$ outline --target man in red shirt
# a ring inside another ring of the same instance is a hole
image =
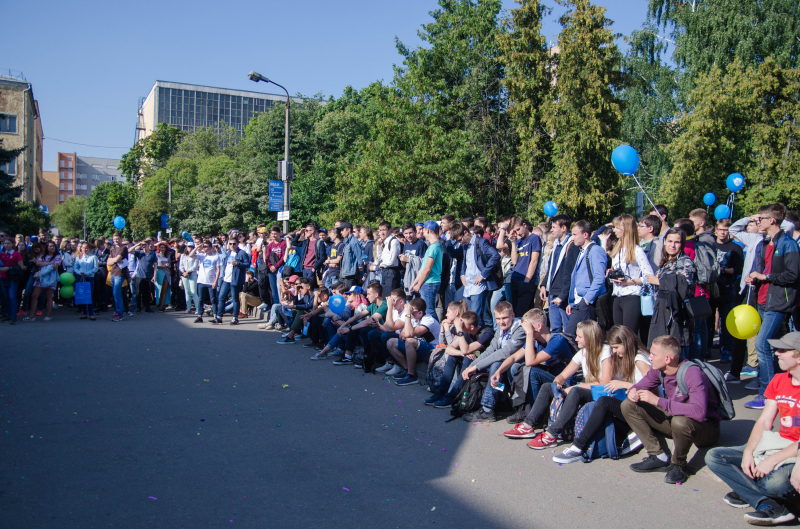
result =
[[[784,507],[783,502],[797,490],[792,483],[800,483],[800,469],[794,471],[800,436],[800,332],[792,332],[779,339],[770,339],[768,343],[776,349],[775,354],[781,369],[787,371],[774,376],[764,392],[765,402],[761,415],[755,424],[746,445],[738,447],[721,447],[710,450],[705,457],[706,464],[718,477],[733,489],[724,499],[727,504],[736,508],[753,507],[755,512],[744,514],[745,520],[754,525],[773,525],[793,520],[795,516]],[[780,415],[779,432],[772,432],[774,420]]]
[[[0,283],[2,298],[2,310],[5,315],[0,322],[10,321],[10,324],[16,324],[17,300],[18,281],[21,276],[21,271],[25,269],[21,254],[14,249],[14,239],[9,235],[4,238],[0,252]],[[12,271],[12,267],[19,267],[18,274]]]

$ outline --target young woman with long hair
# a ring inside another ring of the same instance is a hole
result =
[[[630,215],[623,215],[615,219],[613,231],[618,239],[609,253],[611,260],[610,280],[613,284],[613,320],[615,325],[624,325],[632,330],[635,334],[639,334],[640,321],[642,317],[640,299],[642,288],[646,283],[646,276],[654,273],[645,252],[639,245],[638,226],[635,218]]]
[[[6,315],[2,321],[10,321],[11,324],[16,324],[17,318],[16,307],[17,309],[17,302],[18,284],[23,278],[23,274],[25,267],[22,256],[15,248],[14,238],[6,237],[3,243],[3,247],[0,250],[0,286],[2,289],[2,294],[3,311]]]
[[[193,243],[184,245],[179,265],[179,270],[182,284],[184,289],[186,306],[184,313],[188,315],[191,311],[191,304],[194,302],[197,317],[200,318],[203,312],[197,290],[197,283],[198,271],[200,264],[198,258],[195,257],[196,247]]]
[[[170,287],[171,283],[171,271],[173,260],[169,246],[166,242],[162,241],[158,243],[158,250],[156,256],[156,270],[154,279],[156,286],[156,301],[159,309],[162,313],[166,310],[165,306],[170,303],[171,299]]]
[[[61,263],[62,258],[54,241],[47,241],[44,253],[32,263],[37,267],[38,275],[34,282],[31,303],[31,307],[28,315],[22,320],[28,322],[35,321],[35,317],[39,295],[44,291],[46,295],[46,314],[44,321],[49,322],[51,318],[53,303],[53,296],[57,286],[57,280],[47,286],[42,286],[40,280],[43,269],[48,276],[54,271],[57,276],[58,268]]]
[[[76,277],[76,283],[86,283],[90,286],[90,290],[93,294],[94,284],[94,277],[99,268],[98,261],[89,243],[79,243],[74,264],[74,273]],[[82,312],[80,319],[86,319],[95,320],[93,303],[79,305]]]
[[[606,338],[612,352],[610,368],[614,378],[605,384],[605,391],[627,390],[642,379],[650,369],[649,353],[637,336],[627,327],[618,325],[611,328]],[[617,432],[626,432],[630,430],[621,411],[622,401],[612,396],[605,396],[598,399],[580,435],[559,455],[552,460],[561,464],[571,463],[579,460],[581,455],[588,447],[596,432],[605,427],[606,416],[610,415],[614,421]],[[623,443],[620,455],[624,455],[639,448],[642,444],[635,435],[630,435]]]

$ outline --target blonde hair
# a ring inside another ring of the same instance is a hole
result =
[[[633,216],[627,214],[614,219],[614,223],[615,227],[621,227],[623,231],[622,235],[611,250],[610,255],[612,258],[616,257],[623,248],[625,248],[625,261],[629,264],[633,264],[636,262],[635,249],[638,245],[638,237],[637,222]]]
[[[528,310],[523,316],[522,319],[530,322],[531,323],[539,323],[546,324],[547,318],[544,312],[541,309],[536,308]]]
[[[602,354],[604,334],[602,329],[597,322],[590,320],[578,322],[577,329],[582,331],[584,337],[585,347],[585,355],[586,363],[589,373],[583,373],[587,383],[599,383],[600,359]]]
[[[447,307],[448,310],[452,308],[457,309],[459,317],[463,315],[468,310],[468,306],[465,300],[461,299],[463,300],[455,301],[451,302]]]

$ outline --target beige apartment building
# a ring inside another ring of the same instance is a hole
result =
[[[120,159],[101,158],[81,156],[76,153],[68,153],[58,152],[57,157],[57,171],[44,171],[43,196],[41,202],[52,213],[58,205],[64,202],[71,197],[79,197],[88,198],[93,190],[102,182],[111,181],[123,183],[125,179],[122,175],[119,167]]]
[[[32,86],[21,73],[9,71],[6,73],[0,72],[0,138],[4,149],[25,149],[16,159],[4,165],[1,169],[15,178],[15,182],[23,188],[21,199],[26,202],[41,201],[43,194],[43,176],[42,171],[43,163],[43,133],[38,104],[33,95]]]

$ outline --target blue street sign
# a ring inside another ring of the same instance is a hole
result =
[[[161,228],[163,229],[167,229],[168,227],[168,223],[169,215],[165,214],[161,214]]]
[[[282,181],[277,181],[269,180],[269,211],[283,211],[284,192],[283,183]]]

